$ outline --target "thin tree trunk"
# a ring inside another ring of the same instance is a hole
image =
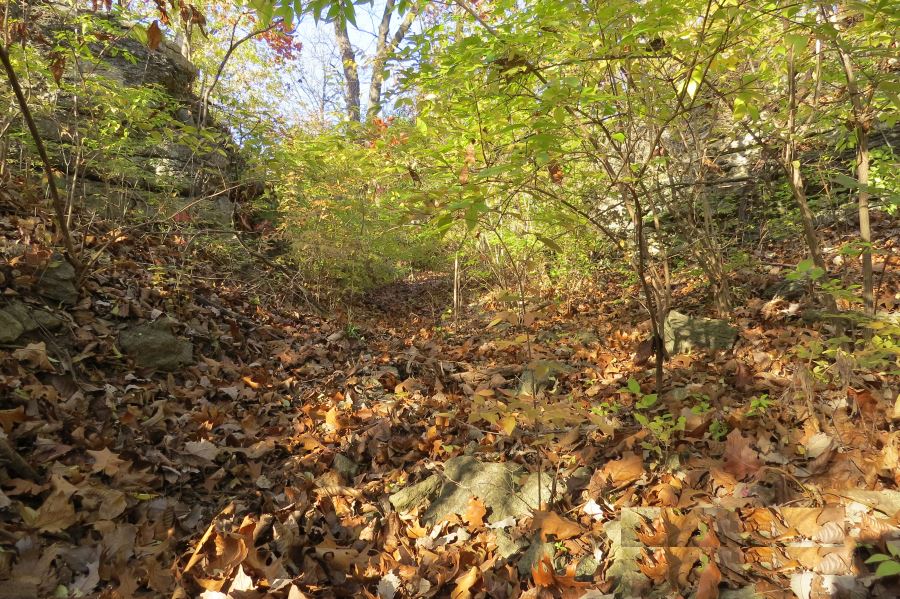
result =
[[[865,312],[874,316],[875,309],[871,244],[872,238],[869,209],[869,194],[868,190],[869,168],[868,124],[866,120],[864,108],[859,90],[851,57],[838,43],[837,45],[846,79],[853,109],[856,138],[856,177],[859,183],[858,200],[860,238],[865,245],[862,254],[863,284],[863,293]]]
[[[48,182],[48,187],[56,219],[56,225],[66,250],[66,257],[80,276],[83,272],[83,266],[73,243],[67,223],[64,204],[56,186],[54,173],[47,153],[31,113],[6,49],[4,45],[0,42],[0,60],[3,64],[9,82],[13,90],[24,119],[43,163]]]
[[[789,99],[788,127],[788,138],[784,146],[782,165],[785,171],[792,194],[799,207],[804,234],[811,258],[816,266],[827,272],[827,266],[822,255],[814,223],[814,217],[807,201],[799,160],[795,159],[796,153],[795,141],[796,129],[797,97],[796,88],[796,73],[793,46],[789,45],[787,66],[788,70],[787,78]]]
[[[394,0],[387,0],[378,32],[378,46],[372,67],[372,74],[369,92],[369,104],[367,110],[367,119],[372,119],[378,115],[382,107],[382,91],[384,80],[386,63],[402,42],[412,25],[418,13],[418,8],[414,6],[406,14],[394,36],[389,38],[390,23],[394,8]]]
[[[347,115],[350,121],[361,122],[360,84],[356,57],[350,41],[345,20],[339,17],[335,19],[334,23],[336,40],[341,53],[343,69],[345,80],[345,95]]]

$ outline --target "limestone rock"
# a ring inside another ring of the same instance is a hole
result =
[[[669,355],[684,353],[692,349],[720,350],[730,348],[736,341],[738,330],[722,320],[690,317],[673,310],[669,312],[665,322],[665,348]]]
[[[17,320],[22,326],[25,333],[30,333],[37,330],[44,330],[52,331],[61,327],[64,321],[57,316],[44,310],[37,309],[33,309],[21,301],[11,301],[3,310]]]
[[[62,257],[56,257],[41,274],[35,288],[36,292],[44,298],[70,306],[76,304],[78,297],[78,292],[75,286],[75,271],[72,265]]]
[[[357,464],[342,454],[336,454],[333,459],[332,464],[332,468],[348,482],[352,481],[355,476],[358,469]]]
[[[389,497],[389,501],[398,512],[406,512],[424,503],[439,492],[442,484],[439,475],[431,475],[423,481],[394,493]]]
[[[172,331],[174,323],[171,319],[162,318],[154,322],[135,326],[120,333],[119,342],[124,352],[133,358],[137,367],[169,371],[174,370],[186,364],[193,362],[193,346],[190,342],[177,338]]]
[[[554,546],[550,543],[542,542],[540,538],[540,534],[535,534],[529,546],[517,563],[518,570],[521,576],[525,577],[531,575],[532,569],[540,560],[545,555],[552,558],[554,554]]]
[[[767,287],[763,293],[763,297],[770,299],[777,297],[790,301],[796,301],[803,297],[808,292],[808,285],[806,281],[802,280],[791,280],[785,279]]]
[[[592,555],[586,555],[579,560],[576,566],[575,573],[576,579],[592,579],[599,567],[599,565],[596,560]]]
[[[530,545],[525,539],[519,538],[514,539],[509,533],[502,529],[495,529],[495,535],[498,553],[502,559],[507,559],[522,550]]]
[[[0,310],[0,343],[11,343],[20,337],[24,332],[24,328],[20,321],[6,310]]]
[[[436,522],[450,514],[464,514],[473,495],[482,501],[488,510],[487,522],[494,523],[511,517],[519,518],[538,508],[538,488],[543,493],[542,500],[550,500],[550,478],[546,473],[540,486],[537,474],[530,474],[522,478],[521,466],[501,463],[483,463],[470,456],[460,456],[448,460],[444,465],[441,490],[424,514],[425,521]]]

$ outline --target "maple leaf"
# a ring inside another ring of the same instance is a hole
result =
[[[762,467],[762,463],[759,458],[758,454],[750,445],[750,439],[743,436],[741,432],[737,429],[733,429],[726,438],[726,444],[724,456],[725,461],[724,470],[733,475],[739,480],[745,479],[748,475],[756,473]]]
[[[92,472],[97,473],[102,472],[109,476],[115,476],[124,465],[130,464],[130,462],[120,459],[118,455],[107,448],[100,450],[87,450],[87,453],[91,455],[94,459],[94,463],[92,467]]]

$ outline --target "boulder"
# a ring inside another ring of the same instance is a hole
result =
[[[332,463],[332,467],[344,480],[348,482],[352,481],[356,474],[358,469],[358,465],[343,454],[336,454],[333,459]]]
[[[670,356],[696,349],[703,349],[711,351],[727,349],[733,346],[737,338],[738,330],[722,320],[690,317],[673,310],[669,312],[665,322],[665,329],[664,334],[666,351]]]
[[[763,293],[763,297],[767,299],[773,299],[777,297],[790,301],[796,301],[802,298],[809,290],[808,283],[803,280],[796,280],[786,279],[768,286]]]
[[[17,320],[22,326],[25,333],[30,333],[37,330],[45,330],[52,331],[61,327],[64,321],[57,316],[44,310],[34,309],[20,301],[11,301],[3,310]]]
[[[72,265],[61,256],[56,256],[40,275],[34,289],[38,294],[46,299],[69,306],[74,305],[78,299],[78,291],[75,285],[76,274]]]
[[[408,511],[431,500],[430,504],[424,513],[424,521],[437,522],[451,514],[465,514],[473,497],[477,497],[488,510],[487,521],[493,523],[510,518],[519,518],[539,507],[539,501],[549,501],[551,493],[551,478],[545,474],[541,477],[536,473],[524,474],[524,470],[518,465],[502,463],[483,463],[471,456],[459,456],[446,461],[442,475],[434,475],[415,485],[392,495],[389,500],[398,511]]]
[[[166,318],[162,318],[154,322],[136,326],[120,332],[119,343],[124,352],[133,358],[137,367],[168,371],[176,370],[180,367],[193,362],[193,345],[188,341],[179,338],[172,332],[176,321]]]
[[[428,501],[440,491],[442,484],[439,475],[432,475],[420,482],[390,495],[389,500],[396,511],[400,512],[407,512]]]
[[[23,326],[20,321],[6,310],[0,310],[0,343],[10,343],[16,340],[25,332]]]

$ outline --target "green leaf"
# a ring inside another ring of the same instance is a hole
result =
[[[809,41],[809,37],[805,35],[795,34],[790,33],[785,35],[785,42],[794,50],[795,54],[802,52],[808,45]]]
[[[616,132],[611,135],[611,138],[616,141],[620,142],[620,143],[625,141],[626,137],[624,133],[620,132]]]
[[[627,385],[627,388],[631,393],[636,394],[640,394],[641,390],[639,383],[633,378],[629,378]]]
[[[894,561],[884,561],[877,567],[875,574],[876,577],[881,578],[898,575],[900,575],[900,562]]]
[[[553,240],[542,235],[536,233],[535,237],[542,243],[550,249],[557,252],[561,253],[563,252],[563,248]]]
[[[865,561],[866,564],[871,564],[880,563],[891,559],[891,555],[881,554],[874,554]]]

